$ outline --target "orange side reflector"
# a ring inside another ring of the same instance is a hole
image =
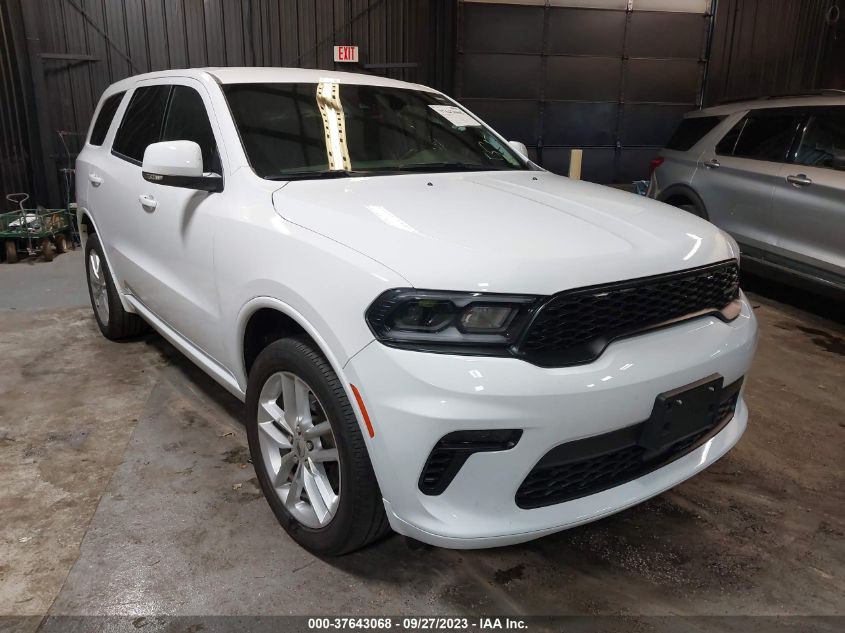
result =
[[[374,430],[369,415],[359,391],[355,385],[350,383],[350,386],[356,399],[358,405],[362,413],[370,438],[374,438]]]

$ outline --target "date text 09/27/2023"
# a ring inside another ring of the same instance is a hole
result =
[[[503,617],[479,617],[475,618],[461,617],[404,617],[400,618],[384,617],[320,617],[308,619],[308,630],[387,630],[396,629],[402,631],[427,630],[439,631],[443,630],[468,631],[523,630],[527,629],[527,624],[524,619]]]

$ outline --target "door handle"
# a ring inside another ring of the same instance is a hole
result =
[[[709,169],[718,168],[720,167],[720,162],[716,159],[714,158],[704,164],[705,167]]]
[[[799,187],[803,187],[811,185],[814,182],[804,174],[798,174],[796,175],[787,175],[786,180],[794,186]]]
[[[139,196],[139,201],[142,206],[146,208],[153,209],[157,208],[157,202],[154,197],[148,194],[143,194]]]
[[[89,182],[96,187],[102,184],[104,179],[100,177],[94,173],[89,173]]]

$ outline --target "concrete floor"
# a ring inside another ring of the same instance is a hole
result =
[[[75,251],[56,256],[55,265],[51,262],[45,262],[39,258],[22,258],[19,263],[12,265],[0,264],[0,310],[32,310],[42,308],[63,308],[88,305],[88,297],[85,276],[79,272],[84,265],[82,249],[77,247]]]
[[[731,453],[704,473],[654,500],[601,521],[517,547],[468,552],[411,548],[397,535],[342,559],[320,560],[295,545],[277,524],[259,490],[248,457],[239,404],[156,335],[118,345],[104,340],[93,323],[82,278],[82,257],[79,251],[58,257],[54,263],[0,265],[0,575],[0,616],[32,616],[0,619],[0,628],[34,632],[45,615],[119,615],[430,614],[611,614],[625,616],[623,630],[655,630],[653,615],[845,615],[845,330],[839,309],[821,300],[816,307],[833,320],[752,293],[761,328],[760,350],[746,387],[752,417],[746,435]],[[841,630],[839,621],[823,621],[819,630]]]

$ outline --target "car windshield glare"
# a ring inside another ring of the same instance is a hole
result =
[[[523,170],[529,168],[525,160],[478,120],[442,95],[433,92],[369,85],[345,84],[327,81],[318,83],[245,83],[224,85],[224,91],[251,167],[263,179],[281,179],[324,178],[332,172],[355,176],[420,172],[499,170]]]

